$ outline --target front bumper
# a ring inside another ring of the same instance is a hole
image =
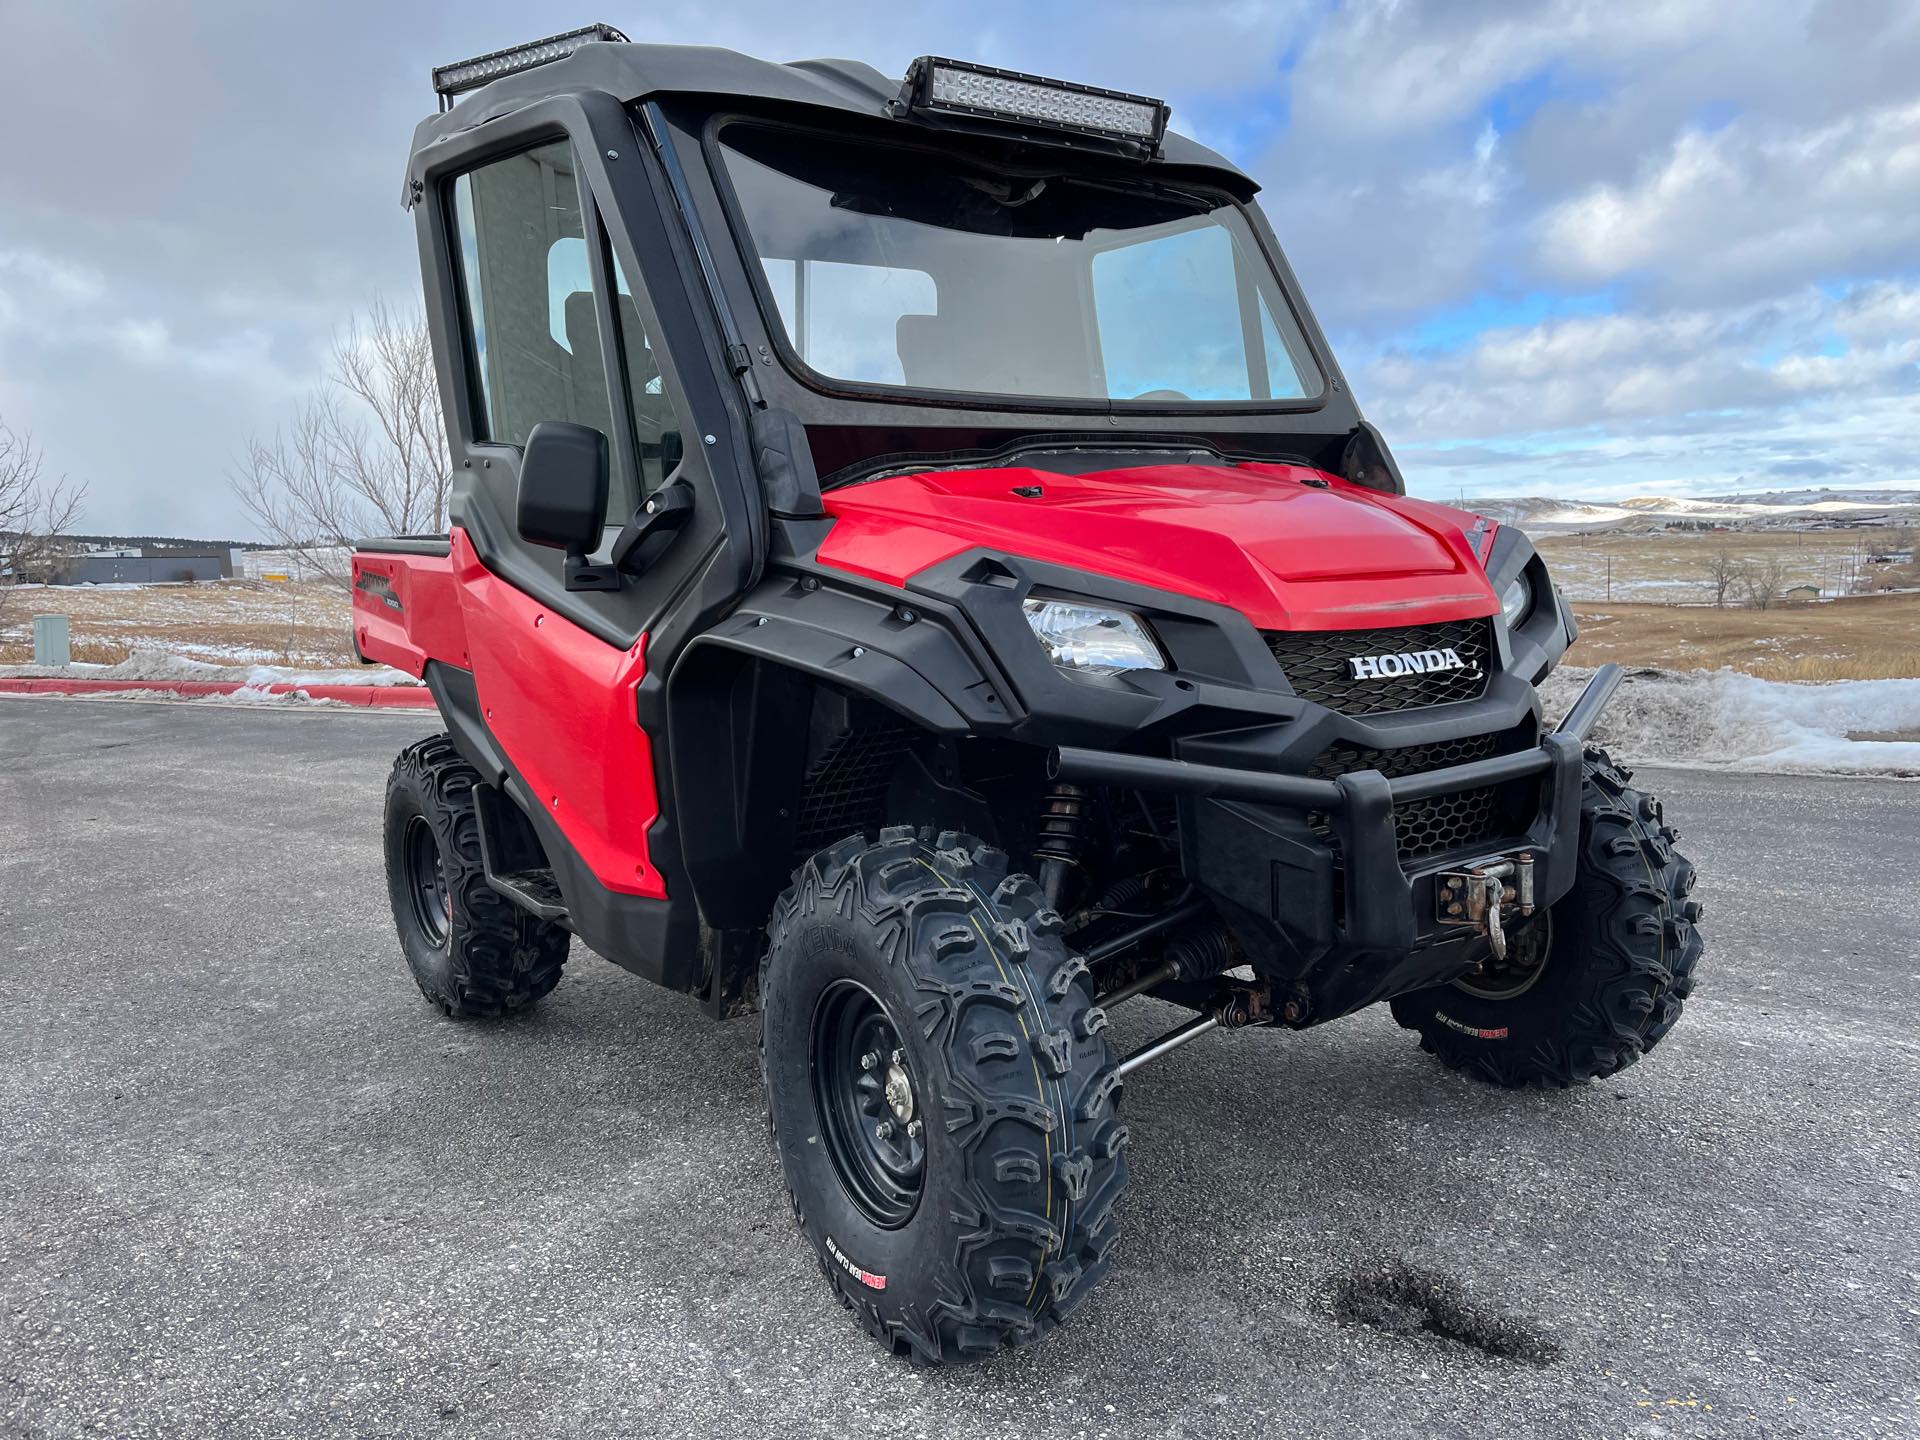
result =
[[[1531,855],[1538,903],[1547,907],[1571,889],[1578,867],[1583,744],[1621,681],[1620,668],[1602,665],[1564,719],[1532,748],[1392,779],[1373,769],[1325,778],[1065,747],[1053,751],[1050,768],[1060,779],[1172,793],[1180,797],[1183,858],[1188,877],[1210,895],[1259,971],[1292,981],[1314,1020],[1330,1018],[1384,997],[1452,979],[1478,961],[1480,938],[1438,921],[1435,889],[1441,874],[1458,870],[1464,858]],[[1395,805],[1528,780],[1539,786],[1530,818],[1500,842],[1404,863],[1396,840]]]

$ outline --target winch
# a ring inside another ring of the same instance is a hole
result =
[[[1443,873],[1436,877],[1436,902],[1439,924],[1470,927],[1487,936],[1495,960],[1506,959],[1507,939],[1502,916],[1508,906],[1519,918],[1530,918],[1535,912],[1534,869],[1536,856],[1531,852],[1523,852],[1486,861],[1464,870]]]

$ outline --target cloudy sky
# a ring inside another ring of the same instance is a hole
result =
[[[429,66],[599,17],[639,39],[715,43],[778,59],[847,54],[897,74],[915,54],[936,52],[1168,96],[1176,124],[1247,167],[1360,396],[1420,493],[1606,495],[1920,482],[1920,0],[1596,0],[1535,3],[1255,0],[791,4],[791,0],[607,5],[598,15],[484,0],[444,4],[0,1],[0,420],[35,433],[52,465],[90,483],[89,529],[244,535],[225,477],[250,432],[272,431],[316,383],[331,334],[370,296],[411,297],[418,272],[397,192],[412,124],[431,107]]]

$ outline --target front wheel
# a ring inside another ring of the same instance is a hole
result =
[[[1027,876],[1007,874],[1005,856],[968,837],[895,827],[873,844],[856,835],[805,863],[775,908],[761,974],[763,1071],[772,1130],[798,1222],[836,1292],[878,1341],[924,1365],[977,1358],[1039,1337],[1084,1300],[1107,1266],[1115,1233],[1114,1208],[1126,1184],[1126,1130],[1117,1117],[1119,1080],[1086,966],[1060,939],[1060,922]]]
[[[1691,898],[1695,869],[1672,845],[1677,837],[1657,800],[1630,787],[1628,774],[1596,748],[1585,757],[1578,872],[1573,889],[1550,910],[1515,930],[1506,963],[1491,963],[1454,983],[1395,998],[1391,1009],[1398,1023],[1419,1033],[1424,1048],[1450,1065],[1501,1085],[1549,1084],[1567,1086],[1613,1074],[1651,1050],[1674,1026],[1691,991],[1702,944],[1696,924],[1702,907]]]

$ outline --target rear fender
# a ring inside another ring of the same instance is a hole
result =
[[[424,677],[427,663],[435,660],[465,668],[470,667],[465,626],[455,581],[449,541],[440,537],[398,537],[363,542],[353,557],[352,621],[355,650],[364,662],[389,664],[418,678]]]

